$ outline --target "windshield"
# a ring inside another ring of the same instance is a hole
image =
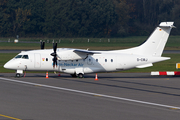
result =
[[[23,55],[18,55],[14,58],[21,58],[22,56]]]
[[[16,59],[20,58],[25,59],[29,59],[28,55],[18,55],[15,57]]]

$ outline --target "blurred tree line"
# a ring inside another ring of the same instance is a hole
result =
[[[0,0],[0,37],[13,37],[17,35],[21,37],[116,37],[138,35],[149,35],[153,31],[154,27],[158,25],[162,21],[174,21],[177,28],[173,32],[174,35],[180,35],[180,29],[178,30],[180,26],[179,20],[180,20],[180,0]]]

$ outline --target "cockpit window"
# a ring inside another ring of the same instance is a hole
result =
[[[25,59],[29,59],[28,55],[23,55],[23,57],[21,58]]]
[[[23,55],[18,55],[14,58],[21,58],[22,56]]]
[[[18,55],[14,58],[19,59],[17,58],[29,59],[28,55]]]

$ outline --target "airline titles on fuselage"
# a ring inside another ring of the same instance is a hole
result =
[[[80,63],[76,64],[77,63],[60,63],[56,65],[59,66],[67,66],[72,67],[70,66],[74,67],[72,66],[78,67],[76,66],[83,67],[84,64]]]

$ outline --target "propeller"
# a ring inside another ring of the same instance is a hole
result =
[[[55,43],[53,43],[53,53],[51,53],[51,56],[55,57],[53,59],[53,66],[54,68],[56,64],[57,67],[57,56],[56,52],[57,48],[57,42]]]
[[[45,44],[44,40],[43,43],[41,40],[41,49],[44,49]]]

